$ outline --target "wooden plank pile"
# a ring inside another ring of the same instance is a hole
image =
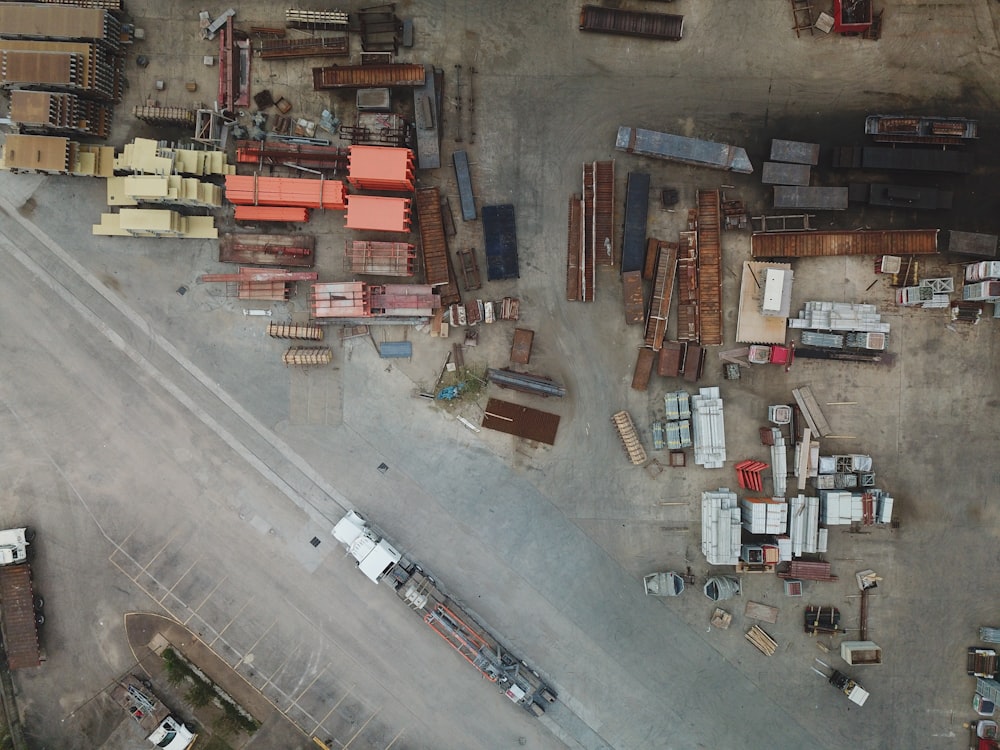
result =
[[[630,461],[635,465],[640,465],[646,462],[647,458],[646,452],[641,444],[631,416],[627,411],[619,411],[612,416],[612,421],[617,430]]]
[[[754,624],[745,635],[746,639],[760,651],[767,656],[772,656],[777,650],[777,642],[767,634],[763,629]]]

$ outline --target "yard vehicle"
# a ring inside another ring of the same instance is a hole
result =
[[[168,750],[188,750],[197,738],[182,722],[175,718],[153,693],[150,687],[133,675],[128,674],[116,684],[111,693],[111,697],[136,721],[147,736],[147,740],[156,747]]]
[[[350,511],[335,525],[333,535],[346,546],[350,555],[357,559],[359,570],[375,583],[383,579],[391,581],[399,598],[420,615],[424,621],[487,680],[515,704],[535,716],[543,715],[547,704],[556,702],[556,694],[537,673],[505,647],[458,602],[444,592],[436,580],[425,573],[418,565],[407,559],[377,532],[359,512]]]
[[[830,675],[814,667],[811,667],[816,673],[826,678],[829,683],[846,695],[848,699],[859,706],[863,706],[869,697],[870,694],[853,679],[820,660],[816,659],[815,661],[831,671]]]
[[[42,659],[38,638],[38,628],[45,620],[41,612],[43,598],[34,594],[31,568],[27,560],[27,549],[34,534],[27,528],[16,528],[0,531],[0,624],[9,667],[13,669],[36,667],[41,663]]]

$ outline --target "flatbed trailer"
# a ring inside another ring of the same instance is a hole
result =
[[[626,10],[589,5],[585,5],[581,10],[579,29],[583,31],[629,36],[669,41],[678,41],[682,39],[684,17],[680,15]]]
[[[39,666],[42,660],[38,637],[35,601],[30,564],[25,562],[15,564],[0,566],[0,625],[9,668],[13,670]]]

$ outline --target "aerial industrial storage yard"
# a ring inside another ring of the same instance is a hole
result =
[[[1000,297],[998,170],[1000,6],[990,0],[695,0],[531,3],[523,0],[209,6],[129,0],[0,3],[0,82],[5,102],[0,162],[0,427],[0,698],[0,747],[23,748],[619,748],[997,748],[1000,622],[996,568]]]

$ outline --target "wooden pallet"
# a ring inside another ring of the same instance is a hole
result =
[[[612,416],[612,421],[618,432],[626,452],[631,462],[635,465],[640,465],[646,462],[647,458],[646,452],[641,444],[630,414],[626,411],[619,411]]]
[[[773,624],[776,623],[779,610],[775,607],[751,601],[748,601],[745,607],[745,616],[751,618]]]
[[[767,656],[771,656],[777,651],[777,645],[776,641],[757,625],[753,625],[744,637],[760,651]]]

